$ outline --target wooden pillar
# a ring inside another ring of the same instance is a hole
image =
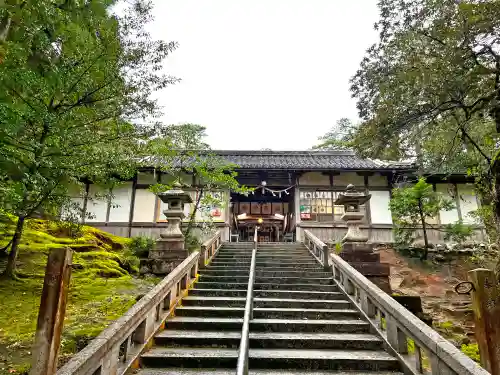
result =
[[[493,375],[500,375],[500,319],[497,318],[500,316],[500,285],[495,276],[494,271],[486,269],[476,269],[468,272],[469,279],[473,285],[472,292],[472,304],[475,322],[475,335],[479,348],[482,366]]]
[[[61,336],[65,314],[71,271],[72,250],[68,248],[52,249],[48,257],[43,287],[33,350],[32,367],[30,371],[30,375],[52,375],[56,373],[57,367],[57,358],[60,346]]]
[[[135,207],[135,202],[137,186],[138,177],[136,173],[133,178],[132,185],[131,199],[129,215],[128,226],[128,237],[131,237],[132,233],[133,218]]]

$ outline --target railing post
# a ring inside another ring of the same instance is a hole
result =
[[[322,251],[324,264],[323,264],[325,272],[330,270],[329,257],[329,250],[328,245],[324,244],[323,246],[322,244]]]
[[[372,318],[376,315],[375,307],[371,301],[370,300],[367,293],[364,290],[360,289],[360,304],[361,308],[366,315],[370,318]]]
[[[55,373],[57,369],[57,358],[60,346],[61,336],[65,314],[68,290],[71,274],[72,250],[68,248],[61,249],[52,249],[48,257],[39,311],[33,351],[33,357],[30,375],[51,375]]]
[[[391,315],[387,314],[385,316],[386,325],[387,339],[389,343],[398,353],[403,354],[408,353],[407,342],[407,338],[403,331],[399,329],[396,321]]]
[[[489,372],[493,375],[500,375],[500,318],[500,285],[497,280],[493,271],[488,269],[476,269],[468,272],[469,278],[473,285],[472,294],[472,304],[475,321],[475,337],[478,343],[481,361],[481,365]]]

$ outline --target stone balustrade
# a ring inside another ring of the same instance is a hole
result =
[[[138,357],[152,339],[155,333],[163,328],[165,320],[173,312],[177,305],[195,280],[197,276],[199,265],[207,265],[215,255],[221,244],[221,235],[218,231],[214,236],[203,244],[200,251],[196,251],[190,255],[121,317],[112,323],[86,347],[76,355],[58,371],[56,375],[122,375],[137,362]]]
[[[309,231],[304,229],[304,242],[305,246],[309,249],[314,256],[324,267],[327,271],[329,268],[329,249],[327,245],[320,240]]]
[[[332,267],[333,275],[339,286],[347,295],[356,307],[372,325],[374,330],[383,338],[389,352],[397,357],[403,366],[404,373],[417,375],[428,373],[435,375],[449,375],[453,374],[468,375],[488,375],[489,373],[422,321],[405,308],[355,269],[339,256],[334,254],[329,254],[329,263]],[[305,243],[313,255],[323,262],[324,258],[322,254],[323,243],[312,234],[306,232]]]

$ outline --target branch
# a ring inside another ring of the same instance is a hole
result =
[[[102,53],[98,56],[97,56],[95,60],[91,62],[91,63],[81,74],[75,81],[71,86],[70,88],[59,104],[54,107],[54,111],[63,106],[62,102],[67,98],[69,94],[71,94],[75,89],[79,82],[80,83],[83,78],[90,70],[95,64],[104,54],[105,53]]]
[[[13,88],[5,84],[3,85],[8,89],[12,91],[26,104],[34,111],[36,112],[36,110],[31,103],[27,101],[24,97]]]
[[[54,184],[55,185],[48,190],[47,190],[45,194],[43,194],[41,198],[37,204],[30,210],[28,212],[26,216],[28,217],[34,213],[45,201],[51,194],[54,190],[59,184],[59,181],[58,181]]]
[[[443,41],[437,38],[426,32],[422,31],[420,31],[416,32],[440,44],[444,46],[447,46],[447,44]]]
[[[86,93],[73,104],[71,105],[62,105],[61,103],[61,107],[69,107],[64,111],[61,113],[63,114],[69,112],[69,111],[78,106],[84,104],[86,99],[90,97],[92,95],[106,87],[116,80],[118,77],[115,76],[113,79],[107,82],[102,85],[91,91]]]
[[[491,158],[487,156],[479,146],[468,134],[464,129],[463,127],[460,127],[460,130],[463,135],[467,138],[474,148],[476,148],[481,155],[487,160],[490,165],[491,162]]]

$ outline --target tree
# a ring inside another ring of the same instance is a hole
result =
[[[354,124],[350,119],[346,118],[342,118],[337,121],[335,126],[328,132],[324,135],[319,138],[320,144],[313,146],[313,149],[328,150],[343,150],[350,149],[354,146],[351,143],[357,129],[357,125]]]
[[[151,190],[156,193],[168,190],[177,182],[187,188],[193,189],[196,193],[184,235],[188,238],[194,227],[197,212],[205,207],[221,206],[224,202],[215,195],[213,191],[227,190],[242,193],[248,191],[246,187],[240,186],[236,178],[237,174],[234,170],[235,166],[212,152],[209,146],[204,140],[206,136],[206,128],[200,125],[187,123],[180,125],[171,125],[159,130],[160,134],[149,142],[151,158],[147,160],[147,165],[151,167],[151,159],[154,160],[153,165],[159,170],[173,176],[170,183],[160,183],[152,186]],[[189,176],[189,179],[182,179],[182,175]]]
[[[421,257],[422,260],[427,259],[429,246],[428,233],[428,228],[442,230],[432,225],[428,220],[438,216],[439,212],[443,210],[447,211],[455,208],[454,203],[449,199],[444,198],[438,193],[434,192],[431,184],[426,183],[425,179],[420,178],[415,185],[393,189],[390,203],[390,207],[394,220],[394,231],[397,243],[404,245],[409,245],[414,240],[417,233],[421,229],[423,234],[424,248]],[[459,221],[453,224],[447,225],[443,231],[446,232],[446,237],[455,239],[458,237],[462,239],[471,235],[472,229]]]
[[[357,130],[353,142],[359,151],[372,157],[397,159],[406,158],[417,158],[422,164],[447,169],[461,167],[452,160],[465,161],[468,167],[462,169],[476,175],[491,201],[497,232],[500,228],[500,165],[498,144],[500,138],[500,8],[496,1],[474,0],[462,1],[440,0],[380,0],[380,19],[375,26],[380,32],[379,41],[369,49],[358,71],[351,81],[351,89],[363,121]]]
[[[57,210],[68,201],[68,190],[71,185],[81,186],[81,179],[86,178],[96,183],[126,176],[133,172],[136,152],[140,150],[139,138],[144,135],[143,129],[132,124],[132,120],[159,115],[158,106],[150,94],[176,80],[162,73],[162,62],[177,44],[152,40],[144,28],[151,17],[152,6],[146,1],[138,0],[127,3],[131,5],[121,16],[113,13],[114,1],[100,0],[78,2],[45,0],[31,1],[7,0],[0,9],[0,133],[1,207],[18,217],[5,275],[14,276],[17,251],[25,220],[40,210],[49,211]]]

